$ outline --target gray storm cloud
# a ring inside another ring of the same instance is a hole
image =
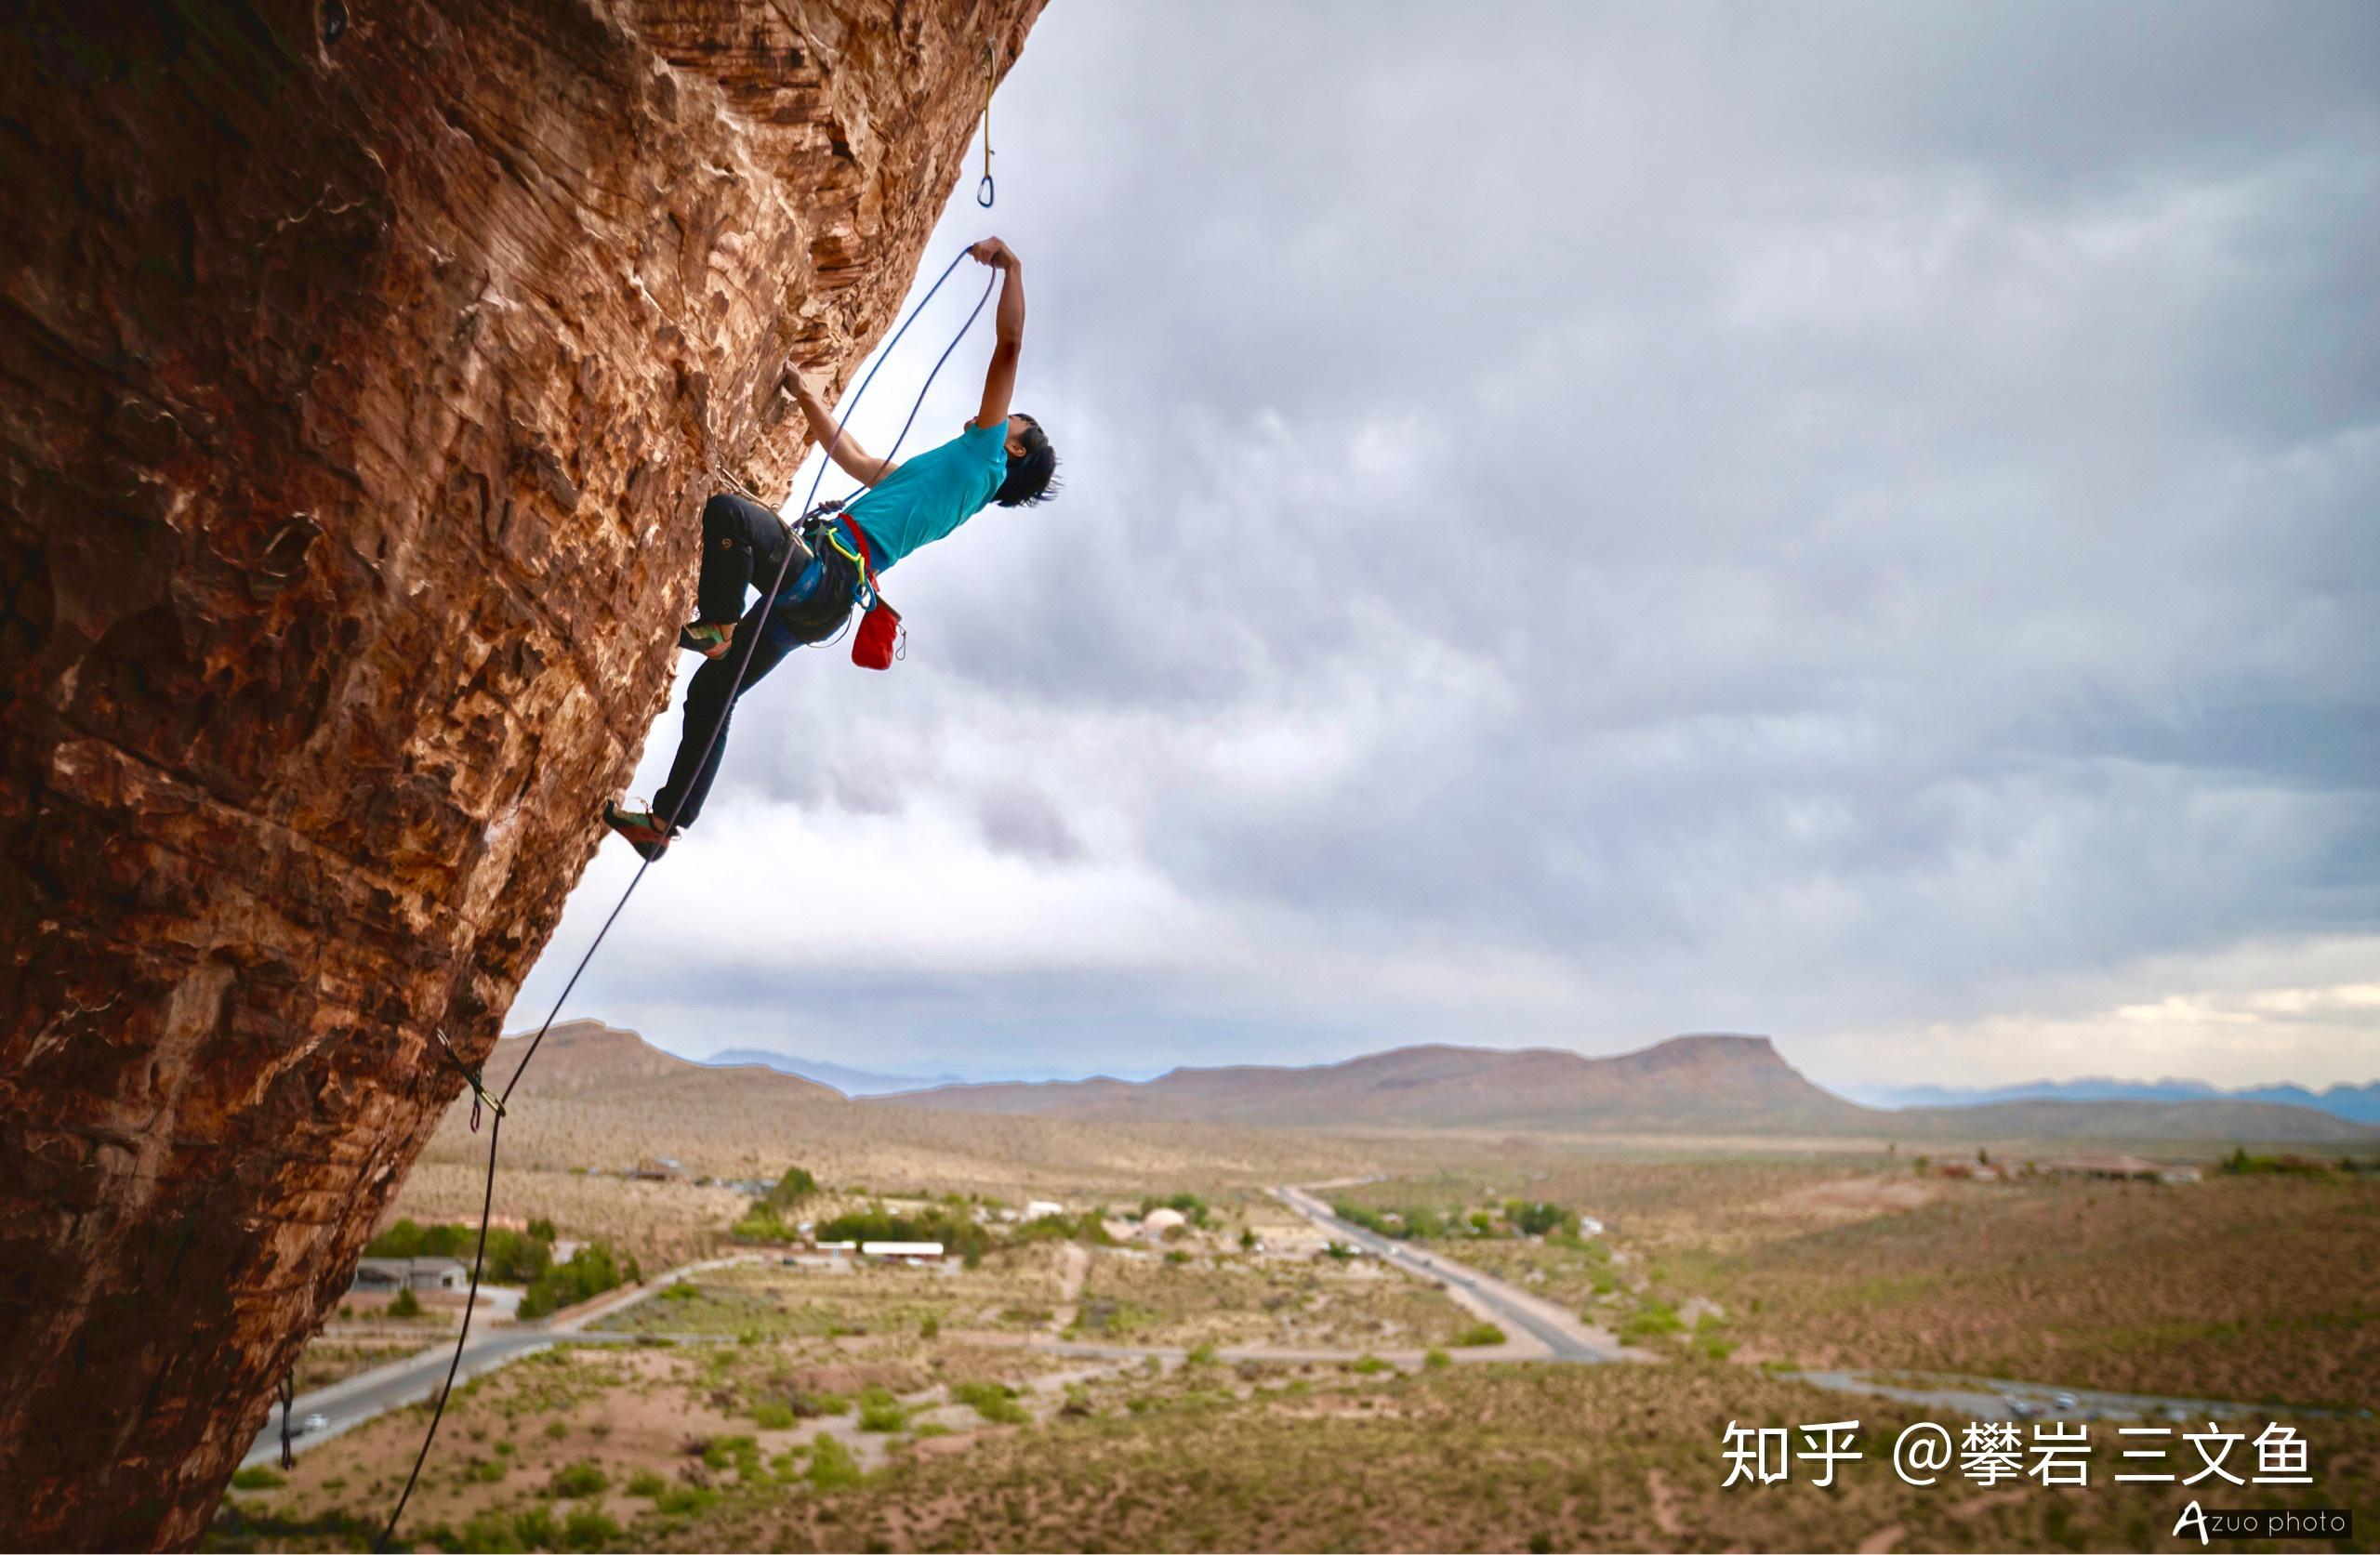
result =
[[[988,1072],[1331,1057],[1407,1040],[1555,1041],[1601,1051],[1695,1026],[1776,1031],[1824,1077],[2007,1077],[2107,1065],[2074,1048],[2096,1011],[2254,986],[2360,986],[2380,941],[2380,371],[2369,277],[2380,273],[2380,12],[2359,7],[1128,7],[1060,3],[1041,21],[997,110],[1001,232],[1026,257],[1033,311],[1021,402],[1052,429],[1068,484],[1047,510],[986,513],[892,575],[915,648],[889,677],[862,676],[835,654],[788,665],[747,702],[712,814],[669,855],[576,1003],[692,1053],[733,1043]],[[2374,1033],[2349,1016],[2330,1026],[2131,1021],[2142,1061],[2226,1079],[2368,1077]],[[604,855],[513,1018],[539,1016],[627,872]],[[935,389],[913,438],[945,437],[970,410],[980,343]],[[895,363],[857,425],[889,433],[923,367]],[[985,227],[961,190],[939,247]],[[747,899],[766,924],[720,929],[716,903]],[[647,784],[677,734],[674,710],[647,753]]]

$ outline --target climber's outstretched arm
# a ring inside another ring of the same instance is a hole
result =
[[[853,478],[869,486],[876,485],[900,467],[893,461],[878,458],[866,451],[846,428],[838,436],[835,418],[799,368],[789,361],[784,369],[784,379],[801,411],[815,442],[828,450],[832,462]]]
[[[1001,292],[996,314],[997,341],[987,371],[982,402],[973,425],[986,428],[1005,422],[1009,415],[1024,336],[1025,310],[1021,262],[1001,240],[994,237],[974,244],[970,250],[971,257],[1002,270]]]

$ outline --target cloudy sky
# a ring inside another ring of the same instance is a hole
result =
[[[2380,9],[2366,6],[1126,7],[1056,0],[996,104],[997,212],[957,189],[923,279],[965,240],[997,230],[1025,257],[1032,310],[1020,403],[1049,425],[1065,461],[1064,499],[1036,512],[992,510],[891,574],[912,649],[890,675],[855,670],[841,650],[798,655],[745,702],[712,808],[651,875],[571,1005],[691,1055],[753,1045],[881,1070],[1017,1075],[1337,1058],[1417,1040],[1622,1051],[1684,1030],[1761,1031],[1821,1082],[1978,1084],[2095,1074],[2323,1083],[2380,1075]],[[590,869],[509,1023],[540,1019],[637,861],[613,842]],[[973,291],[943,297],[853,422],[879,448]],[[987,327],[927,402],[919,447],[950,435],[973,407]],[[649,745],[637,792],[656,786],[678,732],[674,707]]]

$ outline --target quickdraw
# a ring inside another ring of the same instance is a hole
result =
[[[485,1087],[480,1072],[465,1064],[444,1035],[443,1029],[434,1029],[434,1034],[445,1060],[466,1081],[474,1095],[469,1127],[474,1134],[480,1130],[483,1104],[500,1118],[505,1113],[504,1101]]]
[[[979,183],[976,197],[979,206],[988,209],[995,204],[996,192],[991,168],[993,151],[990,140],[989,117],[994,90],[997,84],[996,57],[992,47],[988,43],[984,49],[985,79],[985,97],[982,116],[984,148],[983,175]]]
[[[285,1471],[295,1468],[295,1460],[291,1417],[296,1393],[293,1370],[285,1373],[278,1387],[281,1415],[279,1467]]]

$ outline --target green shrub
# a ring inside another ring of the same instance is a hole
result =
[[[409,1286],[401,1288],[387,1309],[387,1316],[395,1319],[412,1319],[422,1315],[423,1308],[413,1289]]]
[[[847,1447],[837,1438],[821,1435],[812,1444],[807,1476],[814,1490],[829,1491],[858,1485],[865,1477]]]
[[[561,1541],[561,1535],[550,1509],[541,1506],[517,1513],[513,1520],[513,1535],[519,1542],[518,1547],[533,1550],[557,1548]]]
[[[1659,1298],[1648,1298],[1619,1325],[1619,1337],[1623,1342],[1639,1343],[1675,1334],[1682,1330],[1683,1323],[1673,1306]]]
[[[258,1464],[238,1469],[231,1477],[231,1483],[232,1488],[240,1490],[259,1490],[278,1487],[285,1483],[284,1478],[270,1467]]]
[[[1431,1348],[1425,1353],[1423,1363],[1425,1369],[1436,1370],[1449,1367],[1452,1364],[1450,1355],[1444,1349]]]
[[[1023,1424],[1029,1420],[1030,1415],[1019,1402],[1016,1390],[996,1382],[977,1381],[956,1384],[950,1390],[953,1401],[970,1405],[985,1420],[1005,1424]]]
[[[552,1223],[540,1219],[525,1232],[492,1227],[487,1231],[483,1275],[495,1283],[522,1285],[531,1283],[551,1266]],[[425,1227],[409,1219],[401,1219],[366,1245],[366,1256],[387,1258],[455,1257],[469,1261],[481,1249],[477,1226],[446,1223]]]
[[[771,1402],[757,1405],[751,1412],[754,1422],[763,1430],[788,1430],[794,1425],[796,1417],[792,1408],[784,1403]]]
[[[658,1472],[649,1468],[633,1472],[627,1485],[627,1493],[631,1496],[648,1498],[657,1497],[667,1489],[667,1483]]]
[[[921,1339],[931,1340],[938,1338],[940,1328],[938,1316],[929,1315],[920,1322],[919,1328],[919,1336]]]
[[[1479,1322],[1466,1327],[1450,1340],[1453,1345],[1462,1347],[1489,1347],[1501,1345],[1509,1341],[1505,1331],[1492,1323]]]
[[[1357,1375],[1374,1375],[1394,1370],[1392,1364],[1376,1355],[1367,1353],[1349,1364],[1347,1369]]]
[[[618,1524],[596,1508],[579,1508],[570,1512],[563,1525],[560,1541],[562,1548],[573,1550],[600,1550],[618,1539],[622,1532]]]
[[[755,1438],[747,1434],[736,1434],[713,1438],[707,1444],[703,1455],[706,1465],[713,1470],[724,1470],[732,1464],[747,1472],[753,1471],[746,1467],[747,1463],[756,1469],[758,1462],[758,1444]]]
[[[483,1459],[474,1457],[466,1465],[465,1478],[473,1483],[499,1483],[509,1475],[509,1464],[504,1458]]]
[[[717,1491],[703,1487],[679,1484],[668,1486],[654,1498],[656,1512],[671,1516],[692,1516],[706,1510],[717,1501]]]
[[[566,1422],[560,1420],[555,1420],[548,1423],[544,1430],[544,1433],[549,1439],[559,1441],[565,1439],[569,1433],[569,1428]]]
[[[641,1277],[634,1258],[620,1258],[607,1244],[599,1243],[580,1247],[567,1262],[549,1268],[531,1282],[519,1308],[518,1316],[524,1321],[536,1319]]]
[[[1218,1350],[1212,1342],[1203,1341],[1186,1353],[1185,1364],[1191,1365],[1212,1364],[1218,1358]]]
[[[527,1548],[517,1534],[513,1518],[502,1510],[491,1508],[474,1513],[466,1522],[451,1545],[442,1538],[439,1542],[446,1547],[494,1555],[516,1555]]]
[[[600,1494],[609,1486],[609,1476],[599,1464],[591,1460],[582,1460],[556,1469],[549,1483],[549,1494],[563,1497],[585,1497]]]
[[[859,1396],[859,1426],[862,1430],[873,1432],[897,1432],[905,1428],[908,1414],[896,1397],[879,1386],[869,1386]]]
[[[1506,1217],[1522,1234],[1541,1236],[1575,1233],[1576,1220],[1574,1213],[1560,1206],[1544,1202],[1522,1203],[1518,1201],[1508,1201],[1505,1206]]]

